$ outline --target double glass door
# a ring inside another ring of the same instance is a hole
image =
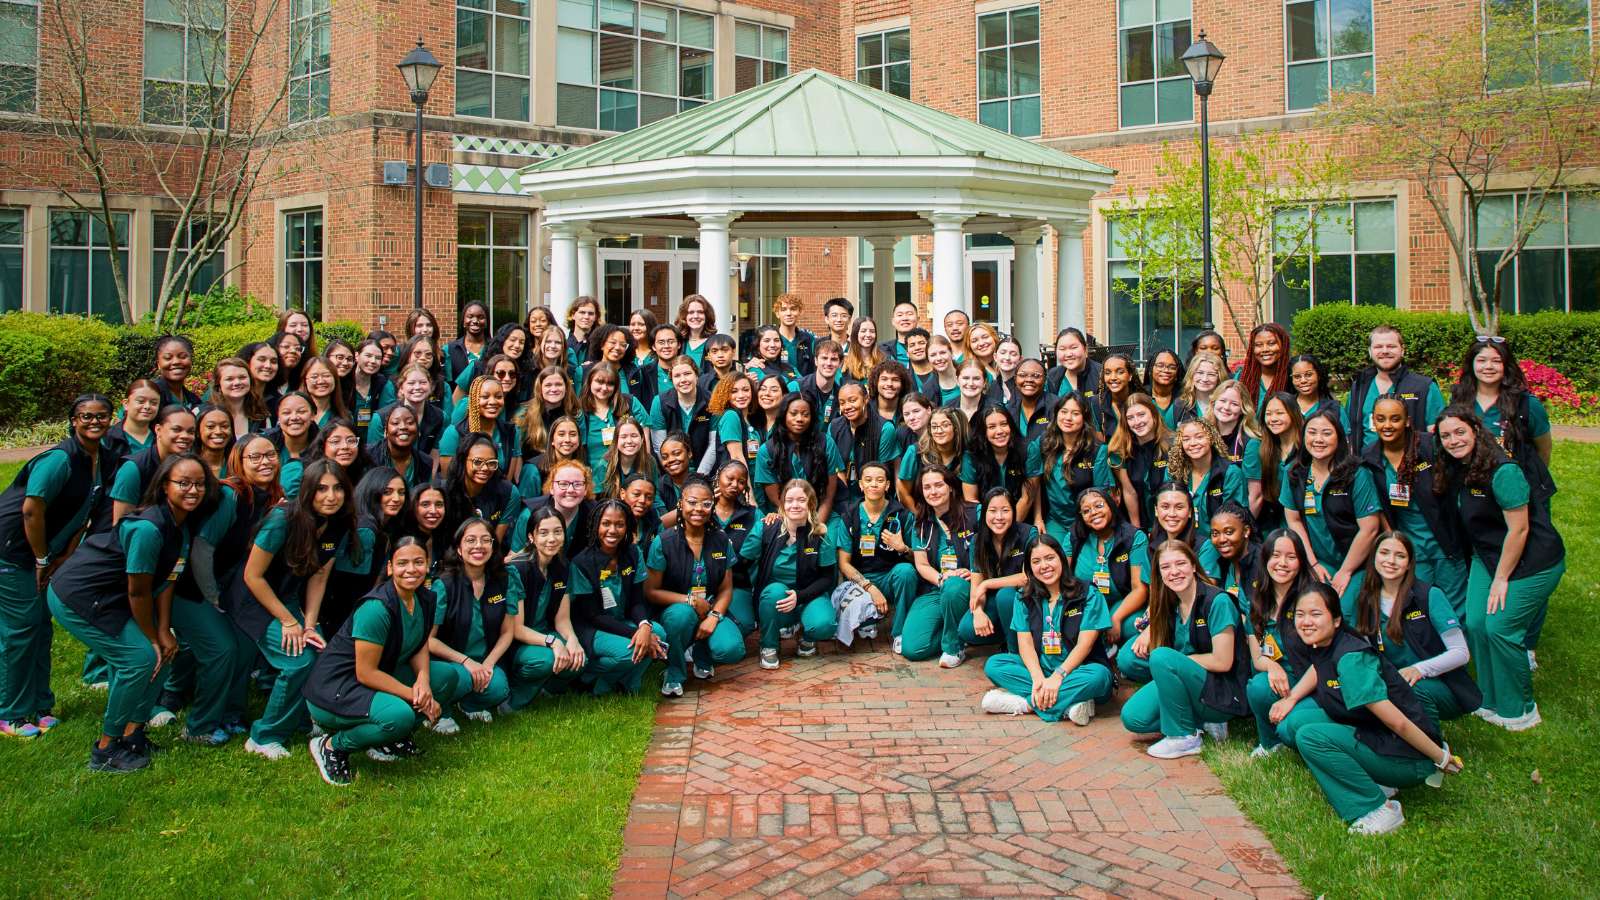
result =
[[[603,249],[598,252],[601,271],[601,291],[606,321],[624,325],[633,311],[639,309],[650,310],[660,322],[671,323],[683,298],[698,291],[698,258],[695,252],[659,250]]]

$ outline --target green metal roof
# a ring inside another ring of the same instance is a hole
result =
[[[529,166],[523,172],[544,173],[685,157],[980,157],[1014,163],[1069,169],[1087,173],[1112,174],[1112,169],[816,69],[809,69]]]

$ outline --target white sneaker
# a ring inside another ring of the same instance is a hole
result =
[[[176,717],[174,713],[166,708],[158,707],[154,713],[150,717],[146,723],[147,728],[161,728],[171,724],[175,721]]]
[[[1537,670],[1538,666],[1534,650],[1530,649],[1527,652],[1527,658],[1530,671]]]
[[[682,697],[684,693],[683,685],[678,682],[664,682],[660,690],[660,695],[664,697]]]
[[[1387,799],[1393,799],[1399,792],[1398,788],[1380,784],[1379,787]]]
[[[858,628],[856,633],[858,638],[866,640],[875,640],[878,635],[876,620],[862,625]]]
[[[1364,815],[1349,826],[1348,830],[1350,834],[1377,835],[1393,832],[1402,826],[1405,822],[1400,802],[1388,800],[1381,806]]]
[[[701,665],[698,661],[695,655],[693,645],[685,650],[685,659],[694,677],[702,680],[711,679],[714,675],[714,667],[711,665]]]
[[[1164,737],[1148,748],[1146,753],[1151,757],[1163,759],[1174,759],[1201,754],[1202,745],[1202,735],[1198,732],[1184,737]]]
[[[1215,743],[1222,743],[1227,741],[1229,734],[1229,727],[1227,722],[1219,723],[1204,723],[1202,727],[1206,736],[1210,738]]]
[[[1473,711],[1471,715],[1487,721],[1492,721],[1499,718],[1495,711],[1487,707],[1480,707]]]
[[[1265,747],[1259,744],[1254,747],[1250,754],[1251,759],[1264,759],[1285,749],[1286,745],[1279,743],[1270,748]]]
[[[86,686],[91,690],[99,692],[109,692],[109,681],[96,681],[98,682],[88,683]]]
[[[960,666],[966,660],[966,653],[964,649],[956,654],[942,653],[939,662],[940,668],[952,669]]]
[[[892,641],[892,652],[896,655],[902,655],[902,636],[895,636]]]
[[[780,627],[779,635],[780,639],[787,640],[795,637],[800,632],[800,628],[797,624]]]
[[[797,655],[801,657],[809,657],[817,655],[817,647],[816,643],[802,638],[798,643],[797,651]]]
[[[985,713],[1016,716],[1026,714],[1032,710],[1028,699],[1004,690],[996,688],[987,692],[982,699],[981,707]]]
[[[1543,722],[1536,705],[1527,712],[1520,716],[1512,718],[1496,717],[1492,722],[1512,732],[1519,732],[1528,730],[1537,726]]]
[[[471,711],[465,712],[466,718],[471,721],[488,724],[493,722],[493,716],[490,711],[484,710],[482,711]]]
[[[760,668],[768,670],[775,670],[780,667],[779,654],[777,649],[762,648],[760,652]]]
[[[400,761],[400,757],[386,751],[381,747],[374,747],[366,749],[365,753],[367,757],[375,761],[383,763],[392,763]]]
[[[445,736],[459,735],[460,727],[453,718],[446,716],[442,716],[428,726],[435,733]]]
[[[245,747],[246,751],[274,761],[286,758],[291,755],[289,750],[280,743],[259,744],[251,738],[246,741]]]
[[[1094,700],[1085,700],[1071,705],[1067,711],[1067,718],[1077,726],[1087,726],[1094,716],[1096,709]]]

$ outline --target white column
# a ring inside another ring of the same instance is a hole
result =
[[[950,311],[966,309],[965,290],[965,246],[962,225],[970,216],[963,213],[934,212],[923,215],[932,223],[934,236],[932,322],[935,333],[944,335],[944,318]]]
[[[597,272],[597,248],[599,237],[591,233],[583,233],[577,237],[577,295],[598,299]]]
[[[1084,287],[1083,238],[1083,223],[1075,221],[1053,221],[1049,224],[1055,232],[1056,242],[1056,280],[1058,328],[1074,327],[1084,331],[1087,322]]]
[[[866,238],[872,250],[873,313],[876,318],[885,318],[892,313],[895,295],[894,250],[898,239],[893,236],[874,236]]]
[[[1014,233],[1014,265],[1011,286],[1011,334],[1021,346],[1024,357],[1039,357],[1042,323],[1042,308],[1039,289],[1039,253],[1036,244],[1042,232],[1042,228],[1030,228]]]
[[[564,328],[567,312],[578,295],[578,284],[577,235],[580,229],[577,225],[562,223],[549,225],[550,281],[550,309],[553,319]]]
[[[698,282],[699,292],[706,297],[713,309],[719,329],[728,334],[735,334],[730,271],[730,242],[729,225],[739,217],[738,213],[725,212],[693,216],[699,224],[699,251]]]

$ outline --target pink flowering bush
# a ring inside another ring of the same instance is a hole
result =
[[[1586,411],[1600,408],[1600,394],[1578,392],[1568,377],[1552,367],[1533,360],[1523,359],[1520,364],[1526,378],[1530,392],[1544,402],[1578,411]]]

